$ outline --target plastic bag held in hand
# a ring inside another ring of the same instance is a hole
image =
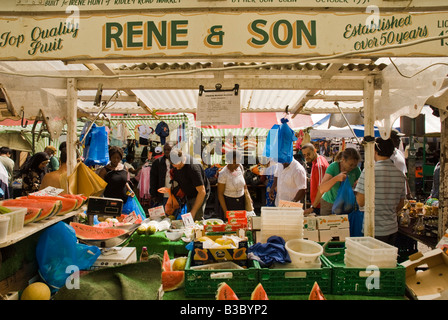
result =
[[[348,177],[341,183],[339,188],[338,193],[332,207],[332,214],[348,214],[356,209],[356,198]]]

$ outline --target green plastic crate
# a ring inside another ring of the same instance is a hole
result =
[[[381,268],[371,271],[364,268],[350,268],[346,267],[344,262],[345,246],[345,242],[335,242],[328,245],[325,251],[327,253],[338,253],[337,255],[329,256],[323,256],[323,260],[327,260],[332,267],[332,294],[349,295],[395,296],[404,296],[406,285],[405,275],[406,268],[398,264],[396,268]],[[368,285],[371,285],[370,289]]]
[[[187,297],[208,298],[215,297],[218,287],[221,282],[226,282],[238,296],[250,296],[254,289],[259,283],[259,274],[258,276],[259,265],[257,261],[247,260],[247,269],[226,269],[204,270],[195,270],[190,268],[194,262],[192,258],[192,252],[190,251],[185,269],[185,294]],[[222,278],[216,276],[223,276]]]
[[[291,295],[310,294],[311,291],[315,282],[317,282],[324,295],[331,293],[331,283],[332,269],[328,262],[321,257],[321,268],[308,269],[288,268],[259,268],[260,281],[268,296],[271,295]]]

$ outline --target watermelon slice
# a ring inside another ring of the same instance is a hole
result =
[[[171,262],[167,250],[165,250],[164,253],[162,266],[162,270],[165,271],[171,271]]]
[[[76,235],[79,239],[90,240],[105,240],[110,239],[124,234],[128,231],[121,229],[96,227],[74,222],[70,222],[70,226],[74,228]]]
[[[58,196],[42,196],[28,195],[27,198],[29,199],[44,200],[48,200],[61,201],[62,205],[62,206],[61,210],[56,214],[58,215],[63,215],[74,210],[77,206],[77,204],[78,200],[76,199],[67,198]]]
[[[326,299],[323,294],[317,282],[315,282],[309,296],[309,299],[307,300],[326,300]]]
[[[235,293],[227,283],[223,282],[219,284],[216,295],[216,300],[239,300],[239,299]]]
[[[82,205],[86,202],[87,198],[84,198],[80,195],[64,194],[60,196],[67,198],[76,199],[77,201],[77,207],[76,205],[75,210],[79,209]]]
[[[251,295],[251,300],[269,300],[265,290],[264,289],[261,283],[259,283],[254,290]]]
[[[185,277],[185,272],[183,271],[162,271],[161,277],[162,279],[162,286],[164,291],[173,291],[183,286]]]
[[[43,220],[56,214],[60,211],[61,202],[57,201],[49,200],[39,200],[24,198],[18,198],[14,199],[7,199],[0,202],[0,205],[10,207],[38,208],[42,210],[40,214],[34,221],[35,222]]]

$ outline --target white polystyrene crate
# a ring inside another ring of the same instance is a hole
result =
[[[379,256],[396,256],[398,253],[398,248],[379,240],[372,237],[347,237],[345,240],[346,250],[353,251],[354,253],[358,253],[359,256],[368,256],[372,257]]]
[[[378,257],[375,259],[370,259],[364,256],[358,256],[346,251],[344,258],[345,267],[366,268],[370,266],[375,266],[379,268],[393,268],[397,267],[397,258],[388,257],[388,256],[382,258]]]
[[[26,208],[14,207],[5,207],[13,211],[1,215],[5,216],[9,216],[10,217],[10,221],[8,229],[8,235],[19,231],[23,229],[25,217],[27,210]]]

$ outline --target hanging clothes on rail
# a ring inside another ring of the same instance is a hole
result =
[[[142,204],[150,201],[150,177],[151,167],[149,164],[145,164],[139,172],[137,176],[138,184],[139,196],[139,200]]]
[[[186,141],[185,122],[178,126],[177,133],[177,141],[180,143]]]
[[[160,138],[161,144],[164,145],[166,141],[166,137],[168,137],[170,133],[169,127],[167,123],[163,121],[160,121],[156,127],[155,132]]]
[[[136,126],[134,130],[136,140],[138,141],[140,145],[145,146],[147,146],[149,144],[149,140],[150,136],[154,131],[155,130],[151,127],[145,124],[141,125],[136,125]]]
[[[126,144],[127,144],[127,140],[130,136],[130,134],[129,130],[127,126],[124,122],[121,121],[114,125],[110,128],[110,146],[116,146],[120,147],[125,148]]]

